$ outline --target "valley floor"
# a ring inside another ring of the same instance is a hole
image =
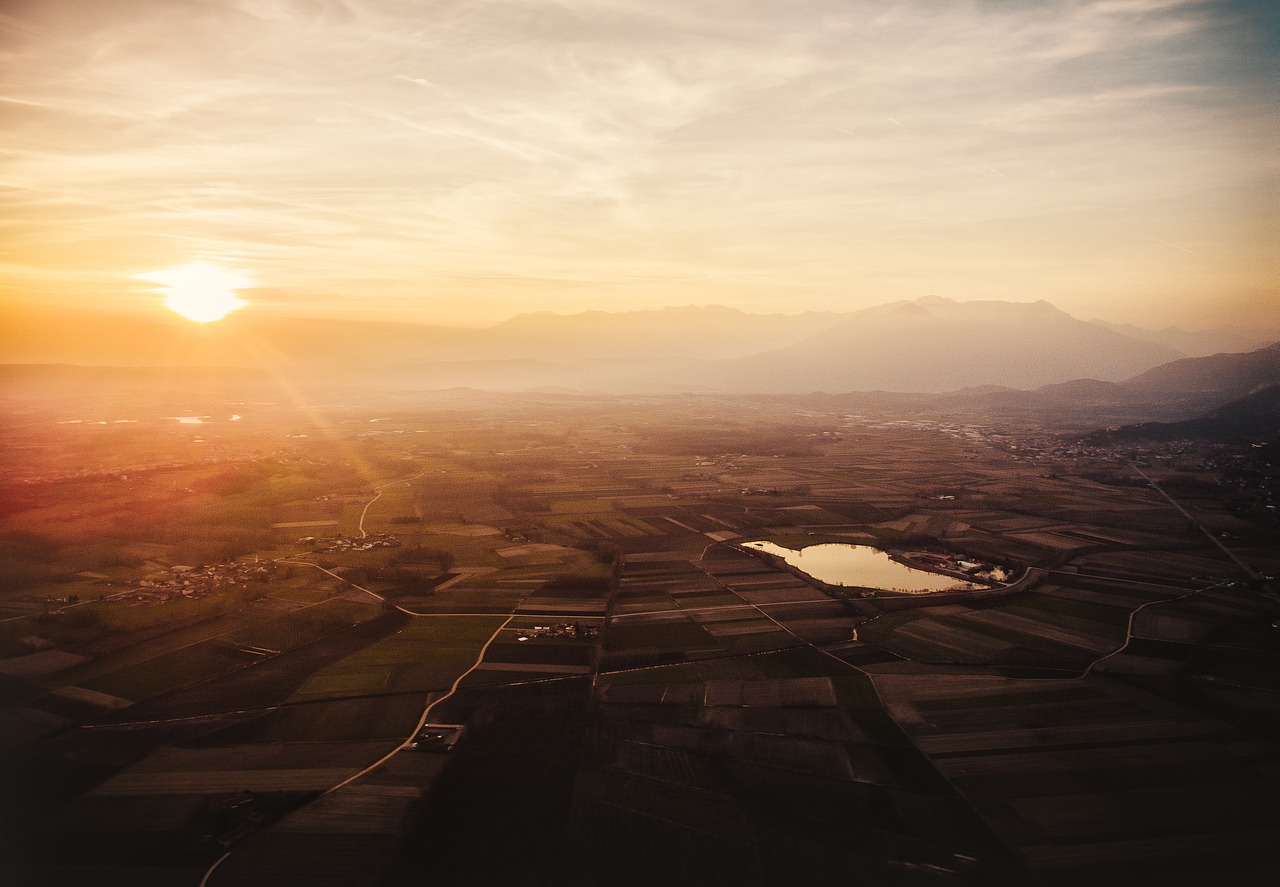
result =
[[[0,600],[4,831],[0,880],[12,885],[539,884],[915,884],[1250,883],[1275,868],[1269,850],[1280,837],[1280,605],[1118,456],[1081,457],[992,446],[981,434],[762,407],[754,414],[697,402],[646,414],[570,406],[349,417],[325,443],[297,438],[294,427],[262,427],[256,438],[211,440],[223,455],[128,472],[49,475],[3,518],[15,551],[54,569],[11,584]],[[1014,569],[1026,580],[992,592],[901,595],[819,585],[734,545],[755,538],[793,546],[831,540],[959,553]],[[1177,501],[1259,575],[1273,575],[1280,558],[1273,527],[1207,493]],[[452,752],[410,746],[424,724],[464,725]],[[1141,468],[1157,480],[1178,475],[1178,465],[1148,453]],[[221,561],[200,527],[215,527],[228,556]]]

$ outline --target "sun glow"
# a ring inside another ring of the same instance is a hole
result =
[[[243,273],[229,270],[207,263],[197,262],[175,268],[135,275],[139,278],[161,284],[165,307],[193,322],[207,323],[219,320],[247,304],[235,294],[235,290],[253,286],[255,282]]]

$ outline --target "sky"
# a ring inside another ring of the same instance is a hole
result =
[[[257,312],[465,324],[489,324],[523,311],[626,310],[717,303],[760,312],[848,310],[931,294],[957,299],[1047,300],[1075,315],[1155,326],[1280,328],[1280,4],[1167,0],[903,0],[183,0],[0,0],[0,301],[62,310],[164,311],[155,276],[200,262],[257,284],[238,293]]]

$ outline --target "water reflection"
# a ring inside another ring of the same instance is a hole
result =
[[[828,585],[862,587],[909,593],[981,589],[987,586],[906,566],[892,559],[887,552],[870,546],[841,543],[831,543],[811,545],[798,550],[783,547],[769,541],[742,542],[742,547],[760,551],[777,556],[806,574]]]

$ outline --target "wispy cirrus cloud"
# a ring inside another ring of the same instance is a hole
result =
[[[1248,4],[1143,0],[933,3],[568,0],[561,2],[203,2],[12,3],[0,20],[9,50],[0,64],[0,182],[5,183],[7,255],[23,267],[69,266],[86,286],[197,259],[246,262],[278,292],[324,292],[316,310],[496,317],[516,310],[727,301],[747,307],[841,307],[931,292],[963,297],[1052,298],[1070,310],[1094,314],[1115,298],[1130,319],[1162,300],[1203,315],[1227,292],[1246,300],[1267,295],[1259,233],[1275,216],[1257,195],[1275,177],[1267,119],[1276,111],[1251,30],[1264,11]],[[451,297],[462,279],[476,281],[463,300]]]

